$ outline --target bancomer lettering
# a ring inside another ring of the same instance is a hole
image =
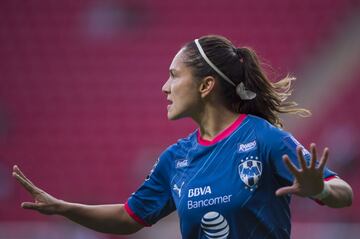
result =
[[[195,201],[189,200],[187,204],[189,210],[197,208],[205,207],[215,205],[221,204],[228,203],[231,201],[231,196],[233,195],[229,194],[231,195],[226,195],[213,198],[206,199],[200,200]]]

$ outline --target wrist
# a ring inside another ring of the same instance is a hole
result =
[[[57,214],[64,216],[71,210],[71,205],[72,207],[71,203],[67,202],[63,200],[59,200],[58,202],[58,206],[57,209],[58,213]]]
[[[312,196],[310,197],[317,200],[321,200],[320,201],[324,199],[330,195],[330,184],[329,186],[328,182],[324,182],[324,186],[322,191],[318,194]]]

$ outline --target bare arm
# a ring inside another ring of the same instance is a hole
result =
[[[328,185],[327,189],[328,191],[328,196],[324,197],[326,198],[321,199],[321,202],[330,207],[335,208],[339,208],[349,206],[351,206],[352,202],[353,194],[352,189],[348,183],[347,184],[344,180],[337,178],[335,178],[331,180],[324,183]]]
[[[98,205],[87,205],[64,202],[63,205],[63,212],[60,214],[75,222],[84,226],[100,232],[118,234],[130,234],[134,233],[144,227],[138,223],[131,218],[127,213],[124,208],[124,204]]]
[[[130,234],[140,230],[143,226],[131,218],[126,212],[123,204],[99,205],[88,205],[72,203],[57,199],[34,185],[29,179],[27,179],[17,166],[14,166],[13,171],[13,175],[22,186],[31,194],[34,199],[34,202],[24,202],[20,205],[26,209],[30,209],[35,210],[43,214],[50,215],[56,214],[61,215],[77,223],[89,228],[100,232],[118,234]]]
[[[335,178],[324,183],[323,176],[323,171],[329,156],[329,151],[326,147],[323,153],[318,167],[316,167],[317,154],[315,144],[310,145],[312,157],[309,166],[306,165],[306,162],[302,153],[302,147],[297,147],[297,155],[300,166],[300,170],[290,161],[288,156],[284,155],[283,159],[287,167],[294,176],[295,178],[293,185],[281,188],[276,191],[276,196],[281,196],[289,193],[304,197],[311,197],[319,200],[326,205],[330,207],[337,208],[351,206],[352,202],[353,194],[352,190],[349,184],[339,178]]]

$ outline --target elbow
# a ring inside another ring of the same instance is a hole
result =
[[[94,229],[94,230],[99,232],[102,233],[116,235],[130,235],[135,233],[141,229],[127,228],[108,228],[104,229],[104,228],[102,229]]]
[[[144,226],[138,223],[134,222],[130,221],[132,222],[122,223],[121,225],[113,226],[111,232],[112,234],[123,235],[130,235],[135,233],[141,230]]]
[[[135,233],[139,231],[142,228],[127,227],[129,228],[125,228],[121,230],[119,230],[115,232],[114,233],[114,234],[121,235],[130,235]]]

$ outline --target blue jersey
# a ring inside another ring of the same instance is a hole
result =
[[[265,120],[251,115],[241,115],[235,122],[211,141],[202,140],[197,130],[186,138],[180,140],[163,152],[144,184],[129,198],[125,205],[127,212],[136,220],[145,225],[151,225],[175,210],[177,211],[180,221],[181,234],[184,239],[246,238],[290,238],[290,196],[276,196],[275,191],[280,187],[292,185],[294,179],[282,160],[282,155],[287,154],[295,165],[298,165],[296,153],[296,148],[299,143],[291,134],[272,125]],[[336,175],[327,168],[324,171],[324,179]],[[307,161],[310,159],[310,153],[304,149],[303,153]]]

